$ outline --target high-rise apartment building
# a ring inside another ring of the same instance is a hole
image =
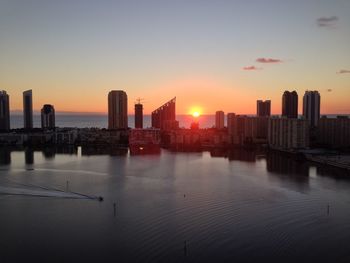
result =
[[[279,149],[288,150],[307,148],[309,147],[309,125],[308,121],[304,119],[288,118],[269,118],[268,123],[268,143],[270,147]]]
[[[135,106],[135,128],[137,128],[142,129],[143,127],[143,105],[140,103],[136,103]]]
[[[215,128],[218,129],[223,129],[225,125],[224,126],[225,115],[223,111],[216,111],[215,118]]]
[[[292,118],[298,118],[298,95],[296,91],[288,92],[290,91],[285,91],[282,97],[282,115],[283,117]]]
[[[10,116],[9,99],[9,95],[3,90],[4,91],[0,91],[0,130],[4,131],[8,131],[10,128]]]
[[[271,115],[271,100],[261,101],[263,100],[257,100],[257,116],[262,117],[267,117]]]
[[[318,91],[306,91],[303,98],[303,114],[304,118],[308,120],[311,127],[317,127],[320,117],[320,95]]]
[[[125,91],[119,90],[113,90],[109,92],[108,97],[108,129],[127,129],[128,127],[127,105],[127,95]]]
[[[41,110],[41,127],[44,129],[54,129],[55,127],[55,111],[53,105],[47,104],[45,104]]]
[[[32,90],[28,90],[23,92],[23,109],[24,125],[24,129],[32,129],[33,127],[33,109],[32,94]]]
[[[174,97],[174,98],[164,104],[152,112],[152,127],[154,128],[158,128],[162,130],[173,130],[178,128],[178,121],[176,121],[176,111],[175,113],[176,105],[176,97]]]

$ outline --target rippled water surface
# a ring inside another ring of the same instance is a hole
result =
[[[126,150],[100,151],[96,156],[92,150],[78,149],[46,149],[41,151],[0,149],[0,262],[200,262],[350,262],[350,177],[341,171],[327,169],[296,161],[280,154],[269,154],[238,150],[228,152],[174,153],[164,150],[158,155],[130,156]],[[102,196],[105,201],[99,202],[94,197]]]

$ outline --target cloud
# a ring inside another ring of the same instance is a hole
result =
[[[317,25],[320,27],[334,27],[337,22],[340,19],[336,16],[332,16],[330,17],[321,17],[317,19]]]
[[[332,89],[327,89],[327,92],[332,92]]]
[[[338,70],[337,74],[349,74],[350,72],[350,70],[346,70],[344,69],[339,71]]]
[[[261,70],[263,69],[255,66],[245,66],[247,67],[243,67],[242,69],[248,71]]]
[[[256,59],[256,62],[263,63],[282,63],[283,61],[279,59],[267,58],[260,58]]]

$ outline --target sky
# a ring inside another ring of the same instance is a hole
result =
[[[143,99],[144,113],[149,113],[173,97],[177,96],[177,114],[186,114],[198,109],[203,114],[210,114],[218,110],[240,114],[256,114],[256,99],[272,99],[272,114],[281,114],[281,98],[284,90],[296,90],[299,95],[299,112],[302,112],[302,96],[306,90],[318,90],[321,95],[321,113],[331,113],[350,114],[350,0],[336,0],[195,0],[144,0],[138,1],[80,0],[0,0],[0,88],[9,94],[11,110],[22,110],[22,91],[32,88],[34,109],[38,110],[46,103],[53,104],[57,111],[106,113],[107,109],[107,95],[110,90],[125,90],[128,95],[128,111],[132,115],[134,102],[139,98]]]

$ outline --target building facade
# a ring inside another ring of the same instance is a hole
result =
[[[244,115],[236,115],[233,113],[227,113],[227,124],[229,140],[230,144],[239,145],[243,145],[253,143],[267,143],[268,123],[268,117],[252,117]]]
[[[308,121],[304,119],[286,118],[269,118],[268,123],[268,143],[271,148],[286,150],[303,149],[309,147],[309,125]]]
[[[170,130],[177,129],[179,125],[177,120],[176,122],[176,97],[174,97],[174,98],[164,104],[160,107],[153,111],[151,116],[152,122],[152,128],[157,128],[163,130]]]
[[[108,129],[127,129],[128,127],[127,99],[127,95],[125,91],[119,90],[114,90],[109,92],[108,97]]]
[[[42,129],[54,129],[55,127],[55,111],[53,105],[47,104],[45,104],[41,110],[41,125]]]
[[[271,114],[271,101],[269,100],[263,101],[261,100],[257,100],[257,116],[262,117],[269,117]]]
[[[283,117],[292,118],[298,118],[298,95],[296,91],[291,91],[293,92],[287,91],[285,91],[282,97],[282,115]]]
[[[324,117],[320,118],[317,131],[317,141],[320,145],[332,148],[350,148],[350,119],[346,116],[337,116],[337,118],[330,118]]]
[[[143,127],[143,105],[141,103],[137,103],[136,105],[135,103],[135,128],[142,129]]]
[[[4,91],[0,91],[0,130],[2,131],[6,131],[10,130],[10,113],[9,100],[9,96],[6,91],[2,90]]]
[[[33,109],[32,94],[32,90],[28,90],[23,92],[23,107],[24,125],[24,129],[32,129],[33,127]]]
[[[320,117],[320,95],[318,91],[306,91],[303,97],[303,114],[304,118],[308,120],[311,127],[317,127]]]
[[[218,129],[223,129],[225,126],[225,115],[223,111],[216,111],[215,118],[215,128]]]

